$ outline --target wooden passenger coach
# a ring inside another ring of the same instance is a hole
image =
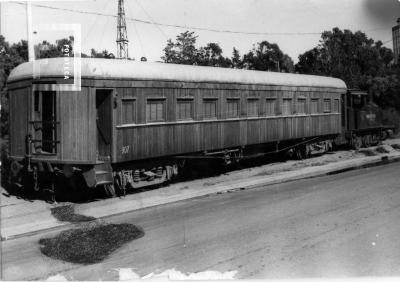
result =
[[[31,163],[48,163],[54,166],[64,167],[63,172],[82,170],[89,187],[107,183],[107,178],[101,178],[96,165],[110,163],[113,168],[114,179],[118,171],[130,169],[137,180],[142,178],[143,168],[150,163],[165,172],[171,160],[209,156],[235,157],[228,152],[243,154],[260,145],[271,144],[278,148],[282,144],[289,146],[317,138],[330,141],[342,132],[341,111],[341,95],[346,93],[346,86],[343,81],[333,78],[292,74],[142,62],[86,58],[81,59],[82,72],[81,91],[57,91],[55,85],[65,83],[63,68],[64,58],[48,59],[46,67],[41,67],[40,78],[34,78],[32,63],[25,63],[13,70],[8,81],[11,115],[10,123],[11,157],[19,162],[28,156]],[[90,181],[88,174],[93,170],[96,180]],[[102,166],[101,171],[108,170]]]

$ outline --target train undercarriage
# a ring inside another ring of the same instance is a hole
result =
[[[200,163],[215,164],[220,167],[227,168],[236,166],[243,160],[266,157],[270,155],[283,153],[294,159],[306,159],[316,152],[323,153],[331,150],[338,145],[338,135],[331,135],[276,142],[252,146],[238,147],[221,150],[184,155],[174,156],[158,159],[116,164],[111,164],[110,158],[104,158],[94,165],[54,164],[55,163],[37,161],[28,154],[24,160],[20,162],[14,160],[10,165],[10,169],[8,182],[16,189],[30,190],[36,193],[46,194],[49,200],[55,202],[59,197],[71,201],[88,199],[91,192],[94,188],[101,188],[107,197],[124,196],[130,191],[167,184],[193,169],[192,165]],[[353,149],[357,150],[361,148],[376,145],[390,134],[391,130],[380,127],[366,130],[354,130],[345,134],[346,143]]]

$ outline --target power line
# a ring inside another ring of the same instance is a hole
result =
[[[259,32],[241,31],[237,31],[224,29],[220,30],[220,29],[207,28],[191,26],[172,24],[159,23],[151,20],[150,21],[127,17],[126,18],[127,21],[131,21],[159,26],[171,27],[175,28],[205,31],[220,33],[242,34],[249,35],[281,35],[290,36],[313,35],[321,35],[322,32]],[[61,8],[44,5],[38,4],[34,4],[30,4],[35,7],[41,8],[45,8],[55,10],[59,10],[83,14],[88,14],[108,17],[112,17],[117,18],[117,16],[112,14],[108,14],[96,12],[83,11],[79,10],[65,8]],[[366,32],[387,29],[382,27],[381,28],[377,28],[363,31]],[[25,5],[25,3],[19,2],[9,2],[21,5]],[[150,19],[152,18],[145,12]]]
[[[136,34],[137,34],[139,44],[141,51],[141,55],[142,53],[141,57],[147,57],[146,54],[145,50],[143,46],[141,37],[139,32],[137,28],[135,23],[132,23],[132,25]],[[130,8],[131,8],[129,4],[131,3],[128,0],[127,5],[127,10],[129,13],[130,11],[132,15],[133,14]]]
[[[157,25],[153,19],[147,12],[138,0],[135,0],[135,1],[138,5],[143,11],[147,16],[149,19],[153,24],[168,41],[168,37],[165,33],[160,27],[160,25]]]
[[[96,24],[97,24],[97,18],[95,18],[95,19],[92,23],[92,24],[85,34],[83,38],[84,42],[86,40],[88,40],[89,34],[90,36],[91,32]],[[107,10],[108,7],[110,3],[111,2],[107,1],[104,7],[104,10]],[[103,35],[104,34],[100,35],[103,36]]]
[[[392,39],[382,42],[382,45],[386,45],[386,44],[391,42],[394,40]]]
[[[133,21],[145,24],[149,24],[153,25],[170,27],[184,29],[188,29],[205,31],[223,33],[241,34],[254,35],[320,35],[322,32],[286,32],[282,33],[268,32],[254,32],[244,31],[222,30],[190,26],[186,26],[173,24],[167,24],[138,19],[134,18],[126,17],[126,20]],[[65,11],[70,12],[84,14],[88,14],[108,17],[112,17],[116,18],[117,16],[112,14],[108,14],[96,12],[83,11],[79,10],[65,8],[61,8],[44,5],[38,4],[33,4],[32,2],[32,6],[40,8],[44,8],[48,9]],[[9,2],[21,5],[25,5],[25,3],[19,2]]]

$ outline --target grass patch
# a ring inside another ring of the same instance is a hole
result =
[[[83,264],[91,264],[100,262],[106,258],[113,252],[125,244],[133,240],[144,236],[144,231],[132,224],[102,224],[104,225],[89,226],[78,229],[67,230],[52,238],[45,238],[38,240],[41,247],[40,249],[43,254],[54,259],[58,259],[68,262]]]
[[[360,152],[358,153],[361,153],[365,155],[366,156],[375,156],[378,154],[372,150],[368,149],[362,149],[358,151]]]
[[[51,213],[56,219],[60,221],[75,222],[83,222],[92,221],[96,219],[96,218],[89,216],[82,215],[78,214],[75,214],[74,207],[73,205],[66,205],[58,207],[52,208],[51,209]]]
[[[400,150],[400,144],[392,144],[391,146],[393,149]]]
[[[383,146],[378,146],[376,149],[377,152],[382,153],[389,153],[390,151],[386,148]]]

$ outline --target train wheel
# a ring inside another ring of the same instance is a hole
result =
[[[312,151],[313,149],[311,144],[307,144],[306,147],[305,151],[306,153],[306,158],[310,158],[312,155]]]
[[[351,143],[352,147],[354,150],[358,150],[360,149],[362,145],[362,141],[361,137],[357,136],[353,136]]]
[[[39,179],[38,173],[38,169],[35,165],[35,167],[33,167],[33,188],[34,192],[38,193],[40,191],[39,182],[38,177]]]
[[[379,136],[377,134],[373,134],[371,137],[371,145],[375,146],[379,144]]]
[[[295,149],[295,156],[297,160],[307,159],[305,158],[307,158],[309,154],[307,148],[307,146],[303,145],[305,146],[300,146]]]
[[[364,147],[370,147],[371,145],[371,135],[365,135],[364,137],[363,135],[362,142]]]
[[[120,196],[126,196],[126,187],[123,187],[121,180],[119,175],[116,175],[114,178],[114,186],[116,193]]]
[[[112,198],[116,196],[115,188],[113,184],[105,184],[104,186],[104,190],[107,196],[108,197]]]

